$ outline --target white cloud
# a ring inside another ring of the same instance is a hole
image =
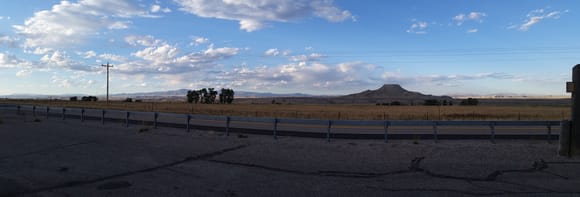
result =
[[[0,20],[9,20],[12,18],[9,16],[0,16]]]
[[[217,76],[220,80],[208,79],[208,81],[226,81],[229,83],[223,85],[231,87],[240,87],[254,89],[275,89],[281,87],[288,89],[303,90],[305,89],[314,91],[331,88],[337,90],[366,88],[368,85],[380,83],[381,79],[378,73],[382,73],[377,66],[360,62],[348,62],[336,64],[327,64],[315,62],[296,62],[275,66],[258,66],[251,68],[244,66],[236,68],[233,71],[225,72]]]
[[[4,45],[12,48],[17,47],[18,39],[11,37],[7,35],[1,35],[0,33],[0,46]]]
[[[159,5],[155,4],[150,7],[150,12],[155,13],[161,12],[166,13],[170,13],[171,11],[171,9],[170,9],[166,7],[167,8],[163,8]]]
[[[563,13],[567,13],[568,11],[569,10],[547,12],[543,9],[539,9],[531,11],[526,15],[526,18],[521,25],[507,27],[510,28],[516,28],[521,31],[527,31],[533,26],[539,23],[543,20],[548,19],[556,19],[560,18]]]
[[[79,62],[72,59],[70,57],[65,51],[61,51],[57,50],[53,52],[51,53],[53,54],[45,54],[40,60],[39,64],[36,68],[46,68],[50,69],[52,68],[68,70],[87,71],[95,71],[96,67],[97,66],[88,65],[83,62]]]
[[[473,28],[468,30],[467,29],[467,33],[474,33],[478,32],[478,29],[477,28]]]
[[[77,55],[83,56],[83,58],[87,59],[92,58],[97,56],[95,55],[97,55],[95,51],[90,50],[88,51],[82,52],[78,52]]]
[[[322,18],[332,22],[340,22],[352,17],[352,14],[348,11],[339,9],[334,5],[332,0],[263,0],[259,1],[251,0],[174,0],[181,6],[180,10],[196,15],[200,17],[222,19],[239,21],[240,29],[250,32],[258,30],[264,27],[266,22],[286,22],[314,16]]]
[[[19,64],[23,61],[21,60],[16,57],[15,56],[3,53],[0,53],[0,68],[14,68]]]
[[[102,60],[116,62],[123,62],[127,61],[127,58],[123,56],[112,54],[105,53],[105,54],[98,55],[100,56],[98,57]]]
[[[464,22],[471,21],[483,22],[483,18],[487,16],[487,14],[482,12],[471,12],[467,14],[461,13],[453,17],[452,20],[454,20],[458,26],[462,25]]]
[[[273,49],[268,49],[268,50],[264,52],[264,56],[277,56],[281,54],[279,50],[276,48],[271,48]]]
[[[422,21],[413,20],[413,24],[410,27],[406,32],[408,33],[419,34],[425,34],[428,32],[424,31],[427,29],[429,23]]]
[[[298,62],[302,62],[317,61],[325,57],[324,55],[317,53],[312,53],[309,55],[301,55],[291,56],[290,59],[291,61]]]
[[[189,44],[192,45],[193,45],[197,46],[201,44],[204,44],[209,42],[209,39],[204,37],[195,36],[193,39],[193,42]]]
[[[187,53],[183,54],[181,50],[177,45],[173,45],[161,40],[156,39],[152,36],[130,36],[125,39],[129,45],[146,47],[131,54],[139,60],[129,60],[123,61],[118,66],[119,71],[123,73],[132,74],[140,73],[145,74],[155,73],[160,74],[172,74],[190,72],[215,67],[218,61],[232,57],[238,54],[240,49],[227,47],[215,48],[213,44],[209,45],[207,49],[203,51]]]
[[[104,29],[126,29],[131,22],[126,19],[134,17],[153,17],[148,12],[132,1],[126,0],[81,0],[75,3],[67,1],[62,1],[58,4],[54,5],[50,10],[44,10],[36,12],[21,25],[14,25],[13,27],[17,33],[24,37],[24,48],[54,48],[59,49],[77,45],[77,44],[84,43],[86,39]]]

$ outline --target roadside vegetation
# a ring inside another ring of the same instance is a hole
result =
[[[111,101],[109,105],[104,101],[90,102],[77,101],[31,100],[4,100],[1,102],[32,105],[103,109],[111,109],[152,112],[168,112],[188,114],[201,114],[229,116],[262,117],[297,118],[306,119],[374,120],[492,120],[562,120],[570,117],[570,108],[566,106],[496,106],[474,105],[447,105],[431,106],[419,105],[411,106],[394,103],[387,105],[364,104],[358,105],[345,105],[335,104],[331,105],[283,104],[206,104],[182,102],[135,102]]]

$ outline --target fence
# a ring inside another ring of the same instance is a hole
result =
[[[440,139],[489,139],[493,144],[497,138],[506,139],[533,139],[544,138],[550,143],[553,139],[558,139],[558,134],[552,134],[552,130],[560,126],[560,121],[417,121],[385,120],[336,120],[269,118],[201,115],[197,114],[183,114],[148,112],[140,112],[113,110],[87,109],[81,108],[44,107],[24,105],[0,105],[0,109],[7,111],[14,110],[19,114],[24,115],[28,112],[35,118],[43,118],[47,119],[56,117],[63,120],[73,118],[82,121],[89,120],[100,121],[102,125],[108,122],[122,122],[126,127],[137,124],[160,127],[184,128],[188,133],[193,129],[209,129],[219,131],[224,131],[227,137],[233,132],[269,135],[276,139],[280,136],[291,136],[325,138],[327,142],[334,138],[361,139],[382,139],[386,143],[391,139],[433,139],[436,143]],[[498,133],[498,127],[505,127],[516,128],[510,133]],[[547,133],[530,133],[529,131],[544,127]],[[456,131],[455,133],[441,134],[442,127]],[[460,129],[477,130],[482,131],[482,127],[484,133],[476,133],[456,130]],[[359,132],[372,129],[373,133]],[[401,127],[408,130],[401,131]],[[358,131],[353,133],[354,129]]]

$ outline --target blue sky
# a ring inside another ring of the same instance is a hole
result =
[[[0,10],[0,95],[24,93],[57,94],[78,93],[100,95],[105,93],[106,75],[102,64],[111,62],[111,93],[143,92],[211,87],[248,91],[283,93],[297,92],[321,95],[336,95],[377,88],[384,84],[400,84],[407,89],[435,95],[484,95],[488,94],[565,95],[565,82],[570,80],[572,66],[580,63],[580,3],[574,0],[551,1],[533,0],[504,1],[496,0],[465,1],[453,0],[367,0],[363,1],[333,0],[99,0],[44,1],[21,0],[4,2]]]

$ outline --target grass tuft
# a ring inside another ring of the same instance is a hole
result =
[[[150,129],[149,127],[143,127],[139,129],[138,132],[141,133],[147,132],[151,130]]]

